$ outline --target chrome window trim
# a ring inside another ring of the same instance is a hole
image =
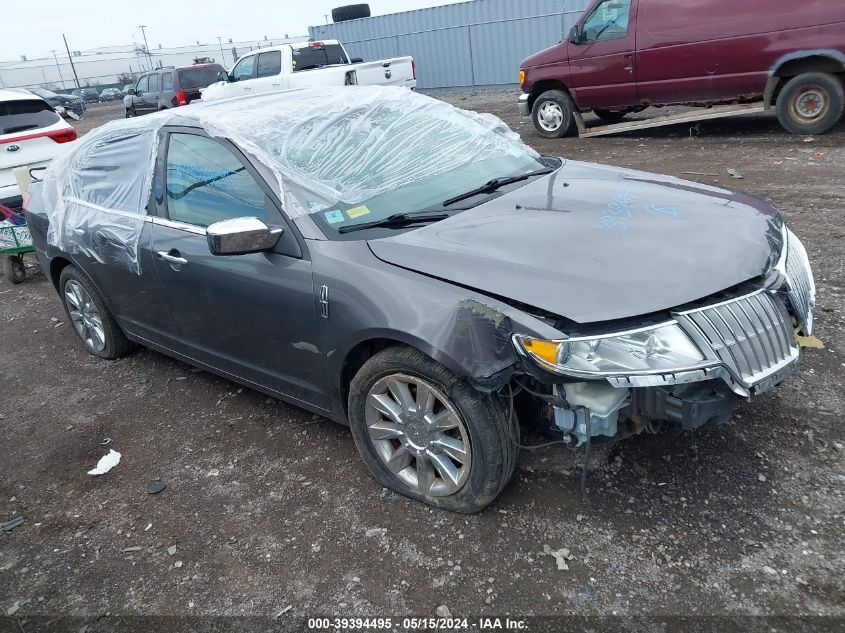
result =
[[[147,216],[146,221],[153,224],[184,231],[202,236],[206,236],[207,232],[205,228],[179,221],[174,221],[169,219],[156,216]]]

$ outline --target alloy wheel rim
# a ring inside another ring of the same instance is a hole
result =
[[[384,465],[401,481],[419,494],[435,497],[452,495],[459,491],[468,480],[472,463],[469,434],[463,421],[447,397],[435,386],[421,378],[400,374],[392,374],[377,381],[366,396],[365,417],[368,434],[377,455]]]
[[[78,334],[88,348],[96,352],[101,352],[105,347],[105,335],[101,317],[97,308],[91,297],[80,283],[74,280],[69,280],[65,286],[65,298],[71,320]]]
[[[825,91],[820,86],[807,86],[799,93],[795,97],[792,104],[792,109],[795,115],[806,122],[814,122],[823,118],[827,113],[829,109],[829,100]]]
[[[563,111],[560,105],[554,102],[547,101],[540,106],[538,114],[538,122],[541,128],[549,132],[553,132],[559,129],[563,122]]]

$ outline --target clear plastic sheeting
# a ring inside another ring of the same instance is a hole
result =
[[[73,150],[53,160],[48,168],[41,188],[35,187],[29,209],[37,212],[43,209],[49,216],[48,243],[68,253],[88,256],[102,263],[115,263],[139,274],[138,244],[143,228],[150,191],[157,140],[156,128],[139,120],[108,124],[84,137]]]
[[[170,122],[186,125],[196,124],[213,137],[227,138],[275,173],[287,216],[292,218],[325,210],[339,203],[355,204],[416,181],[444,175],[460,166],[505,155],[539,156],[498,118],[458,109],[438,100],[398,87],[349,86],[306,89],[195,104],[142,117],[112,122],[85,135],[69,153],[53,161],[47,172],[45,185],[30,207],[37,211],[40,204],[50,217],[48,243],[68,252],[85,254],[101,262],[118,262],[139,274],[138,246],[150,193],[158,142],[158,131]]]

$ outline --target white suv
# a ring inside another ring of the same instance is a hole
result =
[[[21,195],[13,173],[13,168],[23,166],[38,167],[45,166],[50,160],[64,151],[77,137],[75,130],[45,101],[31,93],[12,90],[0,90],[0,203],[15,208],[21,206]]]

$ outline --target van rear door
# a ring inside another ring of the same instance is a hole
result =
[[[574,98],[580,107],[606,109],[629,107],[638,103],[635,65],[637,5],[639,0],[598,0],[580,22],[580,41],[568,41],[567,46],[569,61],[570,83]]]

